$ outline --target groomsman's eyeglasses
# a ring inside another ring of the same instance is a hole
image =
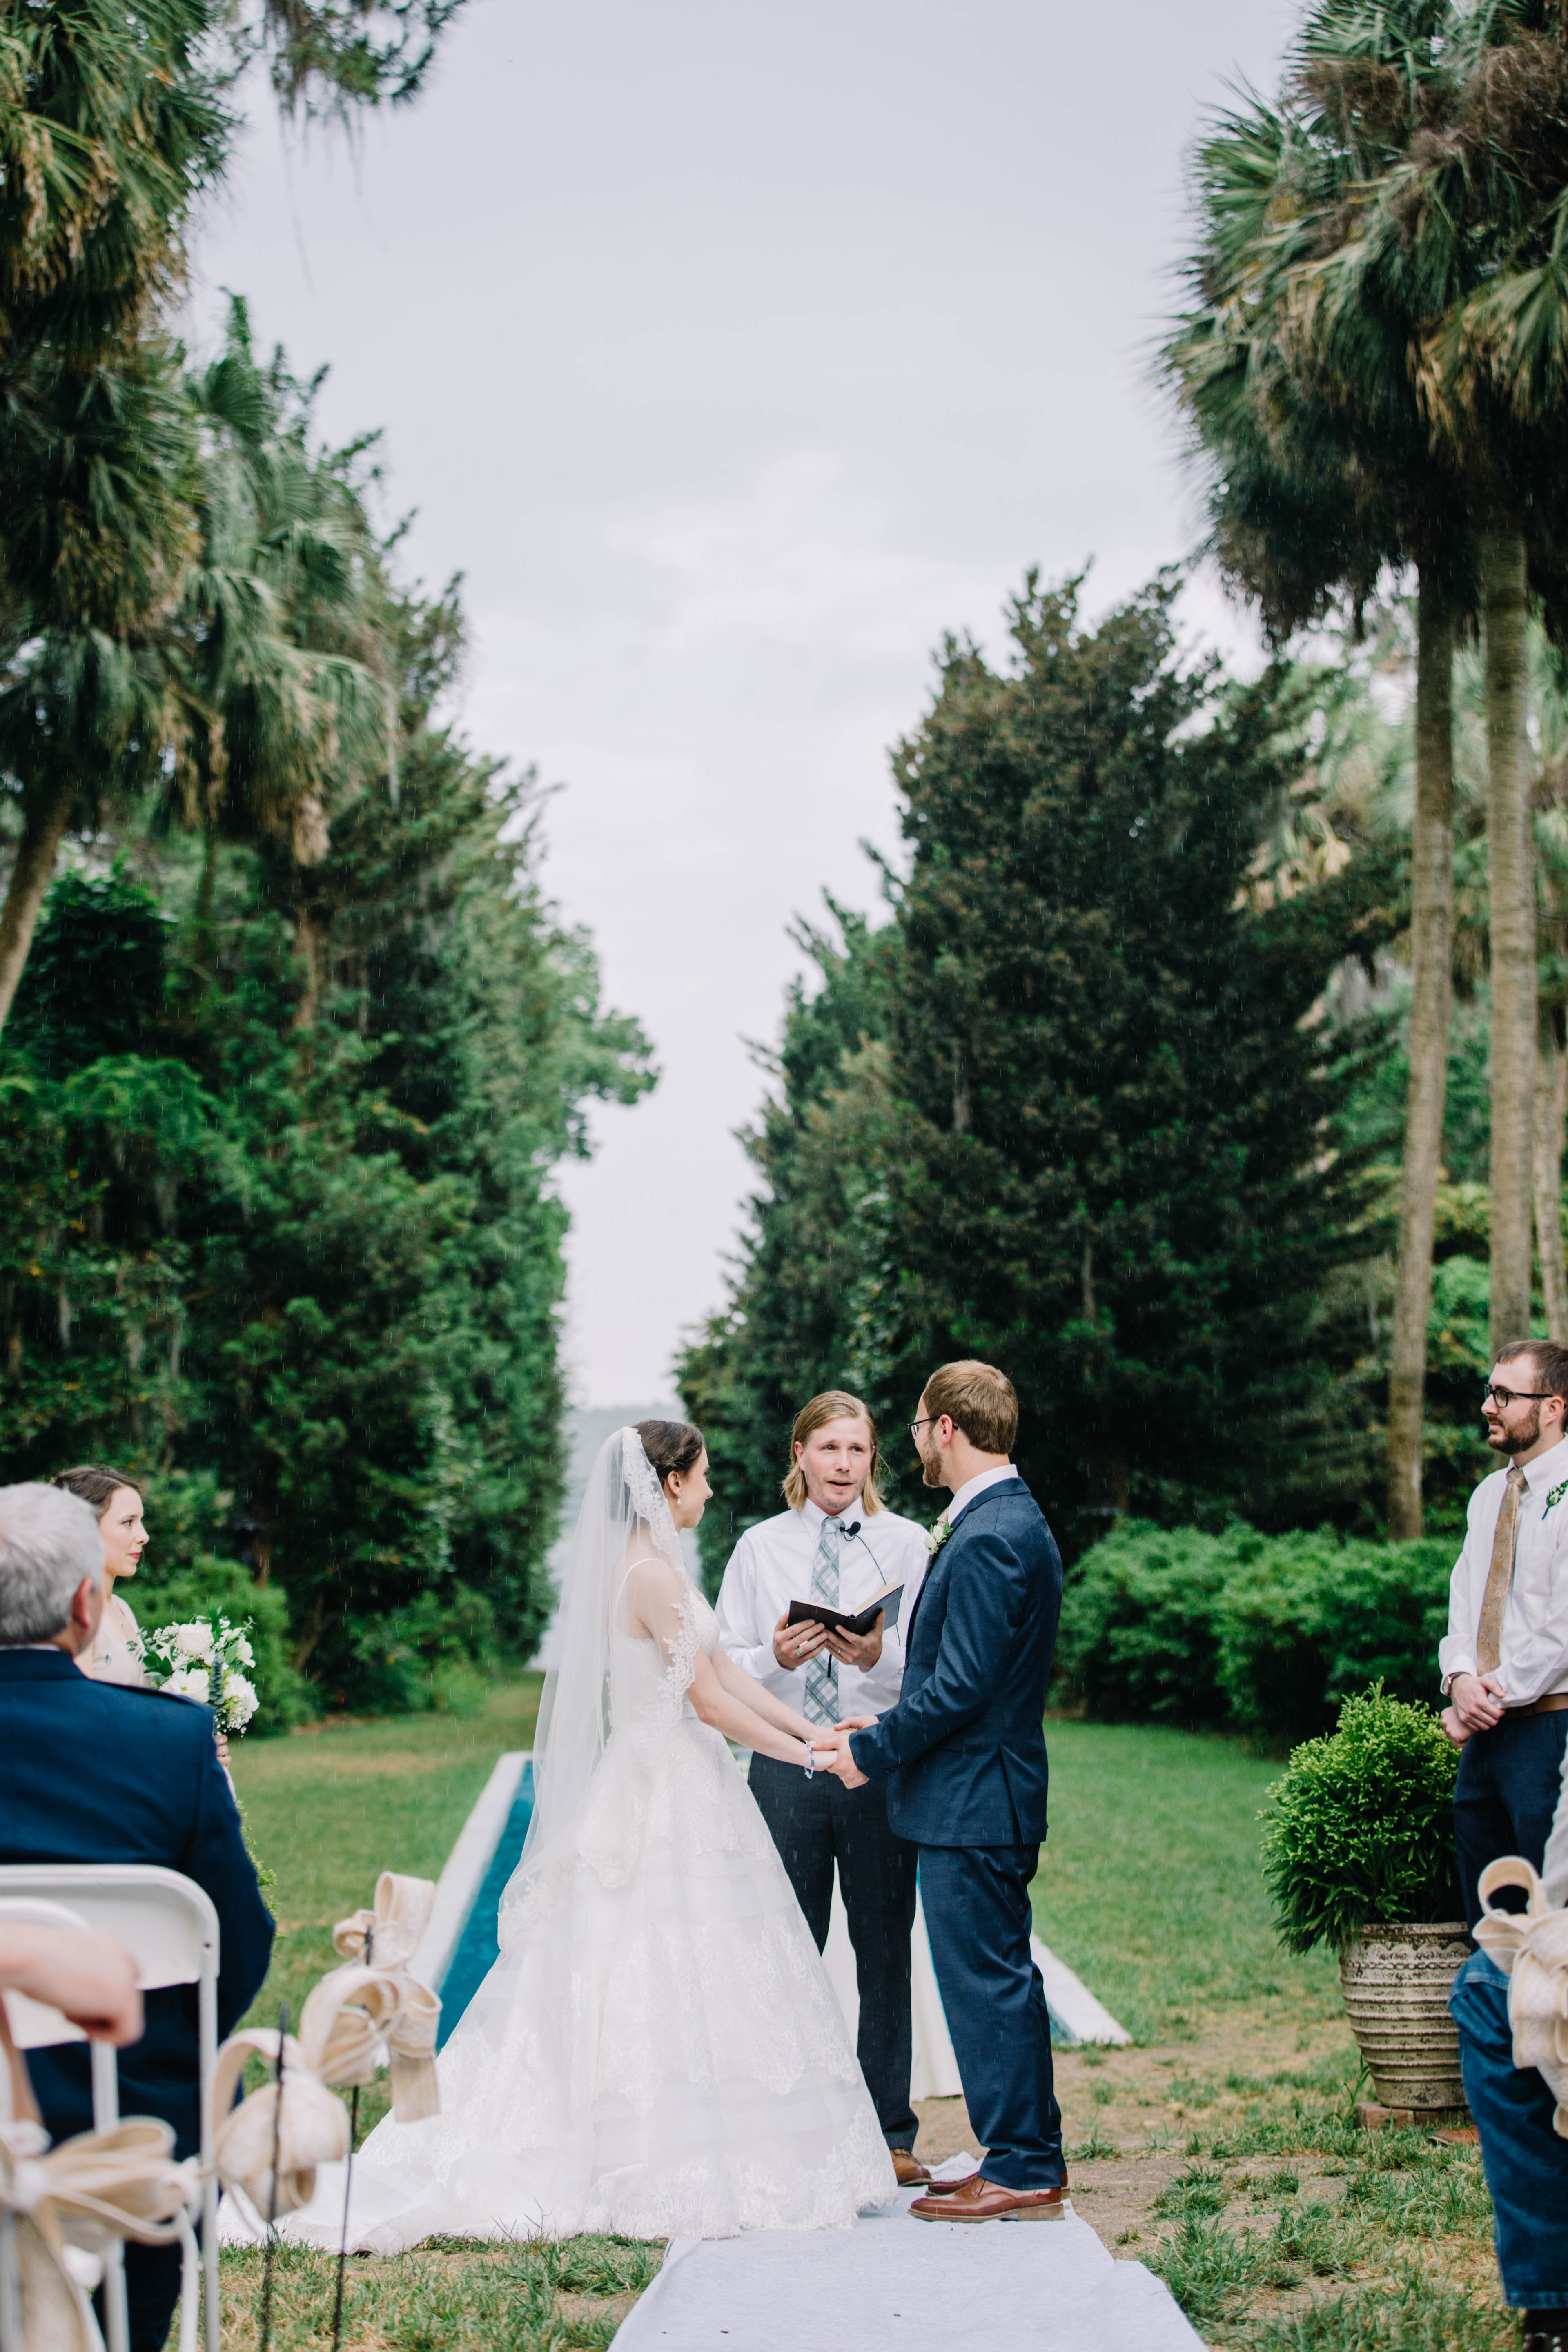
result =
[[[1483,1392],[1483,1404],[1489,1400],[1492,1401],[1500,1411],[1506,1411],[1512,1402],[1519,1401],[1542,1401],[1558,1393],[1557,1391],[1519,1391],[1493,1384],[1487,1387]]]

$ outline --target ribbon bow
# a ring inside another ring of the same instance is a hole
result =
[[[1476,1940],[1510,1979],[1509,2002],[1515,2066],[1537,2068],[1556,2099],[1552,2127],[1557,2136],[1568,2140],[1568,1910],[1552,1908],[1536,1869],[1520,1857],[1507,1857],[1489,1864],[1478,1883],[1484,1913],[1475,1930]],[[1497,1911],[1490,1906],[1490,1895],[1507,1885],[1525,1890],[1529,1901],[1523,1914]]]
[[[229,2037],[217,2055],[212,2098],[214,2150],[218,2177],[228,2189],[239,2191],[261,2219],[295,2211],[311,2200],[319,2165],[344,2159],[350,2152],[349,2115],[327,2084],[366,2082],[374,2075],[382,2042],[397,2015],[398,1994],[394,1978],[379,1969],[350,1965],[332,1971],[314,1987],[302,2007],[298,2036],[255,2028]],[[236,2106],[231,2105],[247,2059],[254,2053],[270,2063],[274,2078]]]
[[[442,2005],[438,1997],[411,1974],[407,1965],[421,1942],[435,1902],[436,1887],[431,1881],[384,1872],[378,1879],[374,1910],[362,1908],[333,1928],[334,1948],[348,1959],[362,1960],[390,1979],[395,1990],[398,2012],[383,2035],[390,2056],[394,2114],[400,2123],[414,2122],[439,2113],[439,2091],[434,2055]],[[333,2080],[365,2079],[333,2076]]]
[[[145,2244],[184,2243],[182,2352],[194,2352],[199,2302],[195,2240],[188,2217],[201,2192],[195,2166],[173,2160],[174,2132],[164,2122],[146,2118],[73,2137],[50,2149],[39,2126],[26,2121],[0,2126],[0,2286],[21,2322],[22,2352],[101,2352],[101,2340],[84,2294],[73,2251],[100,2255],[110,2238],[128,2238]]]

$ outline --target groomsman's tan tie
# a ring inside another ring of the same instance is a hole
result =
[[[1482,1675],[1497,1671],[1500,1663],[1501,1625],[1513,1571],[1520,1515],[1527,1484],[1524,1471],[1517,1463],[1510,1468],[1496,1528],[1492,1556],[1483,1596],[1477,1637],[1478,1671]]]

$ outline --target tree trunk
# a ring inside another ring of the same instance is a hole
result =
[[[49,796],[29,805],[0,918],[0,1029],[8,1016],[30,950],[41,905],[50,882],[77,791],[75,776],[57,783]]]
[[[328,923],[302,897],[296,902],[296,942],[305,965],[305,986],[296,1009],[294,1025],[298,1031],[313,1031],[317,1024],[327,974]]]
[[[1531,765],[1527,738],[1527,611],[1524,546],[1521,533],[1499,530],[1483,534],[1479,544],[1484,618],[1488,770],[1487,807],[1491,1005],[1490,1026],[1490,1349],[1494,1360],[1501,1346],[1530,1336],[1531,1293],[1531,1206],[1537,1020],[1536,930]]]
[[[1560,1344],[1568,1337],[1568,1278],[1562,1213],[1562,1170],[1565,1115],[1568,1111],[1568,1034],[1562,1008],[1554,1007],[1541,1020],[1534,1131],[1534,1197],[1536,1231],[1548,1332]]]
[[[1440,1174],[1451,995],[1453,886],[1452,615],[1436,582],[1423,576],[1418,586],[1415,802],[1412,848],[1412,994],[1409,1022],[1409,1070],[1387,1413],[1387,1531],[1390,1541],[1419,1536],[1422,1526],[1422,1443],[1426,1344],[1436,1185]]]

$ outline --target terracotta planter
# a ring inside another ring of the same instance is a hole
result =
[[[1412,2110],[1418,2117],[1465,2108],[1457,2032],[1446,2006],[1452,1980],[1471,1949],[1463,1922],[1370,1927],[1348,1944],[1341,1958],[1341,1977],[1349,2021],[1372,2075],[1377,2100],[1391,2108]]]

